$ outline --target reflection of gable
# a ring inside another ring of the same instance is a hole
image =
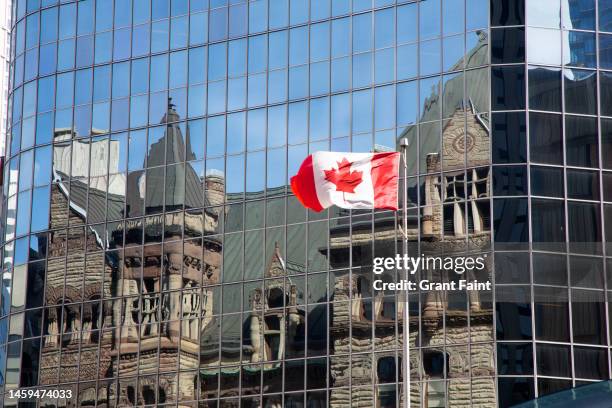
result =
[[[439,122],[440,118],[438,110],[452,108],[455,112],[443,120],[451,120],[459,114],[466,111],[476,116],[476,121],[483,130],[482,135],[488,137],[489,126],[487,117],[489,85],[488,70],[478,69],[459,70],[463,65],[463,60],[459,60],[451,69],[456,71],[444,76],[440,76],[430,95],[425,99],[420,114],[418,133],[419,146],[415,146],[417,152],[434,152],[440,150],[440,127],[432,124]],[[477,31],[473,33],[479,37],[475,46],[466,55],[467,67],[484,67],[488,62],[488,34],[484,31]],[[405,137],[416,143],[417,139],[417,125],[410,125],[405,128],[398,139]],[[409,163],[408,174],[416,174],[420,159]],[[467,88],[468,93],[467,98],[467,108],[464,100],[464,93]],[[433,123],[429,126],[421,126],[427,122]],[[426,172],[421,168],[422,173]]]

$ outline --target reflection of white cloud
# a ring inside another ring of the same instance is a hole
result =
[[[570,10],[569,0],[560,0],[562,1],[561,14],[562,20],[562,24],[564,29],[572,29],[574,28],[572,23],[570,14],[569,10]]]
[[[207,169],[205,174],[206,174],[207,178],[209,176],[215,176],[223,179],[225,177],[224,172],[218,169],[216,169],[210,168],[212,169]]]
[[[560,65],[561,63],[562,50],[561,41],[561,30],[547,29],[528,27],[527,32],[527,57],[529,63],[533,63],[553,65]]]
[[[558,28],[560,27],[560,0],[530,0],[526,2],[526,23],[531,26]]]
[[[55,174],[59,173],[86,180],[89,176],[89,187],[102,191],[107,191],[111,194],[124,195],[126,179],[125,174],[119,173],[120,167],[120,145],[119,141],[104,139],[91,142],[87,139],[75,141],[71,144],[67,144],[63,146],[55,146],[53,153],[53,163]]]

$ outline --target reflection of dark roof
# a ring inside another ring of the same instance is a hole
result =
[[[164,172],[163,183],[150,183],[146,186],[147,190],[147,207],[163,209],[165,205],[182,205],[184,196],[184,204],[188,207],[200,207],[203,193],[201,179],[190,166],[181,164],[175,165],[166,165],[165,170],[159,167],[159,171]],[[190,149],[189,130],[186,131],[187,142],[185,143],[180,127],[176,122],[179,118],[175,110],[170,106],[161,123],[175,122],[168,124],[164,136],[150,147],[147,157],[147,163],[148,167],[173,163],[185,163],[186,144]],[[131,194],[138,194],[138,189],[128,188],[128,202],[132,202]],[[136,180],[128,181],[129,188],[138,183],[139,175],[135,175]],[[166,192],[166,197],[164,201],[164,184],[171,190]],[[189,152],[189,158],[193,159],[193,153]]]
[[[203,193],[202,184],[200,177],[191,166],[182,164],[185,160],[186,148],[191,149],[188,127],[186,133],[187,142],[185,142],[178,122],[179,116],[170,104],[168,111],[162,120],[162,124],[170,122],[167,126],[164,136],[157,142],[151,146],[147,156],[147,164],[163,165],[167,162],[181,164],[158,168],[163,174],[161,182],[147,184],[148,207],[162,210],[165,206],[180,205],[184,203],[187,208],[197,208],[201,207]],[[55,175],[62,193],[68,198],[71,208],[84,219],[106,220],[107,205],[110,214],[124,214],[124,195],[109,193],[89,186],[86,179],[72,179],[68,188],[68,176],[56,168]],[[138,170],[128,174],[126,183],[127,191],[125,199],[128,208],[141,208],[143,204],[141,194],[141,180],[146,170]],[[101,242],[105,230],[100,226],[92,227]],[[195,155],[191,152],[187,154],[187,159],[193,159]],[[164,198],[164,189],[166,185],[170,189]],[[210,206],[209,200],[205,197],[205,205]]]
[[[105,220],[106,206],[108,205],[109,212],[118,213],[123,213],[123,196],[115,194],[105,192],[94,188],[89,188],[89,196],[87,195],[88,191],[88,185],[80,179],[73,179],[70,183],[70,189],[69,196],[71,205],[75,205],[86,211],[89,218],[100,220]],[[57,173],[63,180],[67,180],[67,176],[58,171]]]
[[[468,107],[474,110],[474,114],[488,110],[488,95],[489,91],[488,76],[477,70],[467,70],[453,73],[444,76],[445,82],[440,85],[441,91],[432,90],[432,95],[426,99],[420,119],[421,122],[436,121],[440,120],[439,109],[445,108],[448,112],[449,106],[456,110],[464,109],[464,75],[465,77],[465,87],[468,91]],[[467,52],[465,61],[467,67],[478,67],[486,65],[488,58],[488,37],[486,31],[477,31],[471,35],[478,35],[478,40],[473,48]],[[440,135],[440,130],[438,126],[421,126],[420,131],[420,150],[426,152],[439,151]],[[400,137],[408,137],[410,141],[415,139],[416,126],[408,126]],[[415,174],[419,160],[409,164],[409,174]],[[464,61],[458,61],[455,66],[461,66]],[[439,91],[442,93],[442,104],[440,100]]]
[[[59,190],[65,195],[68,200],[71,209],[85,220],[87,218],[102,220],[106,219],[106,214],[107,196],[106,192],[93,188],[89,189],[89,197],[88,194],[88,185],[80,179],[72,179],[69,190],[67,184],[68,176],[57,170],[55,176],[58,181]],[[123,197],[119,195],[108,193],[108,203],[109,211],[113,211],[116,213],[123,211]],[[106,248],[107,241],[104,234],[104,224],[89,225],[89,227],[95,234],[99,244]]]

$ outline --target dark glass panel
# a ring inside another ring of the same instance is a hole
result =
[[[568,282],[568,270],[566,255],[561,255],[542,253],[533,253],[533,267],[534,283],[539,284],[557,285],[562,286],[567,286]]]
[[[562,377],[571,377],[571,360],[570,347],[568,346],[549,344],[537,344],[536,348],[537,352],[537,373],[540,375]]]
[[[41,336],[42,332],[42,313],[43,309],[34,309],[26,311],[25,315],[24,330],[24,338],[33,337],[37,337]]]
[[[502,63],[519,63],[525,61],[525,31],[523,27],[513,27],[509,28],[491,29],[491,63],[495,64]]]
[[[532,316],[530,302],[530,291],[528,286],[496,286],[496,313],[497,317],[496,322],[497,340],[523,340],[532,338]]]
[[[525,109],[525,75],[524,66],[501,66],[491,68],[492,85],[491,88],[491,102],[493,110],[512,110]]]
[[[569,233],[570,249],[575,252],[598,253],[601,251],[601,222],[599,208],[598,204],[578,202],[568,202],[568,229]]]
[[[573,341],[577,343],[583,343],[603,345],[606,344],[605,309],[605,301],[603,291],[587,290],[572,290],[571,300],[572,302],[572,319]]]
[[[498,393],[499,397],[498,402],[500,408],[504,408],[516,405],[516,404],[533,399],[535,396],[533,378],[507,377],[509,378],[498,378],[497,382],[498,384]]]
[[[28,309],[42,306],[42,303],[44,291],[45,277],[46,273],[45,262],[33,262],[28,265],[27,283],[26,306]]]
[[[523,112],[512,112],[510,113],[494,113],[492,116],[492,157],[493,163],[518,163],[526,161],[526,114]]]
[[[612,205],[604,205],[604,210],[605,232],[605,237],[607,245],[606,246],[609,250],[612,246]],[[609,280],[607,281],[612,282],[612,265],[607,268]]]
[[[572,380],[566,380],[547,378],[538,378],[538,395],[541,396],[547,395],[556,392],[572,388]]]
[[[495,254],[495,281],[497,284],[508,283],[530,283],[530,277],[529,254],[525,252],[500,252]]]
[[[529,67],[529,108],[536,110],[554,111],[561,112],[561,74],[560,69],[553,68],[533,67]]]
[[[612,120],[608,119],[601,119],[601,138],[602,148],[601,146],[602,154],[601,152],[602,160],[602,167],[607,168],[612,168]]]
[[[598,142],[597,119],[589,117],[570,116],[566,116],[565,128],[566,136],[566,161],[567,165],[585,167],[598,167]]]
[[[549,250],[563,250],[565,247],[565,209],[563,201],[557,200],[532,199],[532,236],[534,248]]]
[[[531,176],[530,180],[531,186],[531,194],[535,195],[557,197],[564,197],[563,173],[564,175],[563,168],[536,166],[531,166]]]
[[[566,288],[544,287],[534,286],[535,329],[537,340],[568,342],[570,334],[569,319],[568,296]]]
[[[597,79],[594,71],[571,69],[564,70],[565,92],[565,109],[567,113],[597,114]]]
[[[612,69],[612,35],[606,34],[599,34],[599,67],[603,69]]]
[[[523,25],[524,23],[525,7],[524,0],[491,0],[490,6],[491,20],[491,26],[500,26]]]
[[[602,172],[603,195],[603,200],[606,201],[612,201],[612,173],[608,172]]]
[[[527,172],[525,166],[495,166],[493,169],[493,188],[495,196],[502,196],[523,195],[527,195]]]
[[[33,339],[24,341],[22,349],[21,360],[21,370],[20,387],[26,387],[38,385],[39,371],[40,343],[40,338]]]
[[[600,103],[601,115],[612,116],[612,72],[600,71],[600,75],[599,79],[600,83],[600,96],[601,100]]]
[[[599,180],[598,173],[593,171],[568,169],[567,172],[567,190],[568,198],[591,200],[599,200]]]
[[[608,349],[587,347],[574,347],[575,377],[580,378],[602,380],[609,378],[608,373]]]
[[[603,263],[601,258],[578,256],[570,256],[570,265],[571,287],[585,287],[598,289],[604,287],[604,278]]]
[[[527,199],[494,199],[494,237],[496,244],[500,244],[502,247],[507,246],[512,247],[517,246],[522,247],[528,240],[528,231],[529,229],[527,211]]]
[[[552,164],[563,164],[562,121],[561,115],[538,113],[529,113],[530,129],[530,158],[532,161]]]
[[[532,343],[498,343],[497,348],[497,372],[501,375],[529,375],[533,373],[533,364]]]

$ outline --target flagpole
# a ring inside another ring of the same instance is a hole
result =
[[[409,308],[409,291],[405,289],[405,304],[403,310],[403,316],[404,326],[403,357],[402,361],[403,365],[403,383],[405,403],[405,408],[411,408],[410,393],[410,356],[409,319],[410,315]],[[407,180],[407,151],[409,144],[408,139],[404,137],[400,139],[400,145],[403,164],[403,178],[404,180],[402,192],[403,196],[403,211],[402,228],[403,242],[402,247],[403,255],[408,256],[408,211]],[[405,278],[407,283],[409,279],[408,270],[404,264]]]

